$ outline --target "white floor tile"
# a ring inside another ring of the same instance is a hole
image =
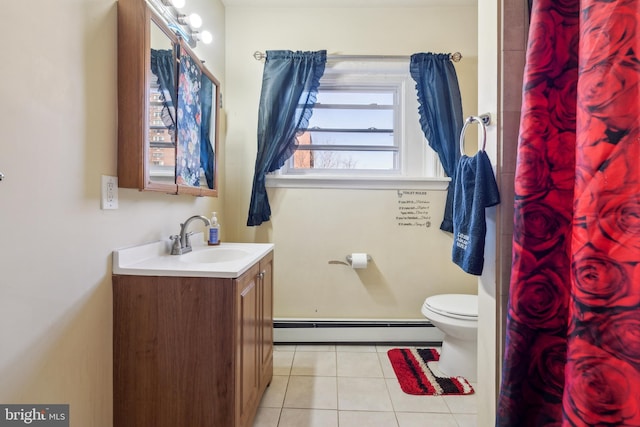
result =
[[[458,414],[477,414],[477,397],[475,393],[470,395],[447,395],[443,396],[444,399],[449,408],[451,413]]]
[[[363,411],[339,411],[339,427],[398,427],[395,414],[391,412]]]
[[[376,345],[376,351],[379,353],[384,353],[386,354],[390,349],[402,347],[403,346],[391,345],[392,346],[384,345]]]
[[[291,351],[273,351],[273,375],[290,375],[292,363],[294,358],[295,352]]]
[[[337,410],[302,409],[295,409],[283,408],[278,427],[338,427]]]
[[[338,409],[336,377],[293,376],[290,376],[284,403],[284,408],[326,409]]]
[[[416,395],[411,395],[403,392],[396,378],[394,377],[385,379],[393,405],[395,411],[402,412],[442,413],[450,414],[450,411],[442,396]]]
[[[299,375],[303,375],[307,376],[311,375],[316,376],[336,376],[336,353],[324,351],[302,352],[296,351],[293,361],[291,371],[291,376]]]
[[[336,346],[334,345],[325,345],[321,344],[317,345],[309,345],[305,344],[303,345],[298,345],[296,346],[296,350],[297,352],[308,351],[336,351]]]
[[[289,376],[274,375],[272,379],[271,384],[267,387],[263,396],[260,403],[260,407],[282,408],[286,392],[289,379]]]
[[[416,396],[407,394],[402,391],[387,355],[388,350],[400,346],[352,345],[277,345],[274,349],[274,376],[261,401],[253,427],[423,427],[427,426],[442,427],[477,427],[477,399],[475,394],[466,396]]]
[[[377,354],[383,372],[383,376],[386,378],[396,378],[396,375],[394,371],[389,358],[386,352],[378,352]]]
[[[477,427],[477,415],[475,414],[453,414],[458,423],[458,427]]]
[[[396,415],[399,427],[423,427],[427,426],[440,427],[459,427],[457,422],[452,414],[426,413],[402,412],[396,412]]]
[[[338,377],[338,407],[340,410],[385,411],[393,411],[393,409],[384,378],[360,378]]]
[[[370,353],[355,352],[337,352],[337,376],[368,378],[366,377],[381,378],[384,376],[383,375],[378,354],[374,352]]]
[[[256,416],[254,420],[253,427],[278,427],[279,420],[281,408],[271,408],[259,407]]]
[[[374,345],[337,345],[336,347],[336,351],[339,352],[368,352],[366,353],[372,352],[376,353],[376,346]]]
[[[296,348],[297,345],[293,344],[274,344],[274,352],[277,351],[284,351],[295,352]]]

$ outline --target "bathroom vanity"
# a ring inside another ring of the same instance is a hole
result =
[[[164,427],[187,426],[210,427],[251,427],[264,390],[271,380],[273,371],[273,244],[224,244],[217,247],[197,247],[189,254],[176,256],[166,255],[164,247],[146,248],[146,254],[129,255],[125,250],[114,252],[113,298],[114,310],[114,427]]]

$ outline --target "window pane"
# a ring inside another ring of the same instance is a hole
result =
[[[339,151],[317,150],[297,150],[293,157],[293,170],[386,170],[391,171],[396,169],[396,153],[385,151],[381,152],[361,151]]]
[[[324,129],[368,129],[372,128],[379,129],[393,129],[394,119],[394,112],[392,109],[386,110],[362,109],[332,108],[330,109],[314,108],[313,113],[309,121],[309,129],[317,127]]]
[[[395,141],[393,132],[377,133],[345,132],[320,132],[310,131],[298,136],[298,145],[339,145],[370,146],[394,147]]]
[[[322,104],[341,104],[364,105],[369,105],[373,104],[390,106],[394,106],[394,91],[389,91],[360,89],[346,90],[324,88],[321,84],[317,98],[317,103]]]
[[[399,169],[399,136],[395,133],[396,117],[399,106],[397,99],[397,85],[372,87],[368,85],[346,87],[321,84],[312,116],[309,121],[307,131],[297,136],[299,148],[289,162],[288,172],[293,173],[335,172],[364,171],[393,172]]]

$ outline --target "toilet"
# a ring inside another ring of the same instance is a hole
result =
[[[426,298],[422,307],[422,314],[445,335],[442,346],[438,367],[441,372],[449,377],[461,376],[472,382],[477,381],[477,339],[478,317],[478,302],[477,295],[457,294],[442,294]]]

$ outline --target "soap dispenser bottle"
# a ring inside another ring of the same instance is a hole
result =
[[[219,232],[220,226],[219,226],[216,212],[212,212],[212,216],[210,222],[208,240],[208,245],[220,245]]]

